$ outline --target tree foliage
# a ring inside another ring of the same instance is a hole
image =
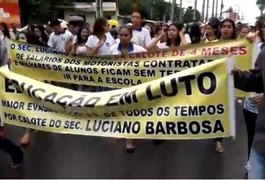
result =
[[[84,2],[91,3],[96,1],[94,0],[38,0],[19,0],[20,4],[22,24],[35,23],[46,23],[50,19],[55,16],[57,16],[60,11],[57,7],[58,5],[67,4],[71,4],[74,2]],[[138,7],[142,11],[145,18],[148,19],[156,20],[160,21],[165,20],[169,20],[171,7],[171,3],[167,2],[163,0],[136,0]],[[119,6],[119,13],[122,15],[131,15],[133,7],[132,0],[104,0],[104,2],[117,2]],[[182,10],[177,5],[175,8],[174,21],[178,21],[180,12],[181,12],[184,22],[188,22],[193,21],[193,17],[192,12],[194,10],[188,10],[184,15],[184,10]],[[196,20],[200,18],[200,13],[197,11]]]
[[[194,9],[191,7],[189,7],[186,11],[184,15],[183,16],[183,22],[185,23],[194,22],[192,21],[197,22],[201,19],[201,17],[200,12],[196,10],[196,15],[194,20]]]

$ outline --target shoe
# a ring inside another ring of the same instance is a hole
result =
[[[126,152],[129,153],[134,153],[135,152],[135,148],[134,147],[132,148],[126,148]]]
[[[248,173],[247,171],[244,175],[244,178],[242,179],[248,179]]]
[[[155,145],[159,145],[165,142],[163,141],[165,140],[154,140],[153,143]]]
[[[12,169],[17,169],[21,167],[22,165],[22,163],[18,163],[20,164],[14,164],[10,166]]]
[[[215,142],[215,151],[218,153],[223,153],[224,151],[224,149],[221,142]]]
[[[134,153],[135,149],[135,147],[132,140],[128,140],[127,138],[126,143],[126,152],[129,153]]]
[[[29,146],[30,142],[30,132],[29,134],[28,132],[24,134],[20,140],[20,144],[22,148],[27,148]]]
[[[245,166],[246,170],[250,170],[250,163],[248,161]]]

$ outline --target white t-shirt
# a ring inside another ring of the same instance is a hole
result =
[[[65,52],[65,46],[66,44],[72,36],[73,36],[71,32],[67,30],[65,30],[65,32],[61,34],[57,35],[53,32],[49,37],[48,44],[48,46],[56,50],[61,52]]]
[[[184,36],[185,38],[187,43],[190,44],[191,44],[191,40],[189,34],[185,34]]]
[[[128,50],[129,55],[130,54],[135,53],[145,52],[148,51],[141,46],[135,44],[131,44],[131,45]],[[121,53],[120,48],[120,44],[117,44],[113,45],[110,49],[109,54],[114,55],[120,55]]]
[[[116,42],[114,38],[112,37],[110,33],[106,33],[105,36],[106,34],[106,39],[104,43],[98,50],[97,56],[98,55],[108,55],[108,53],[110,49],[110,47],[114,45],[115,43],[116,45]],[[86,46],[90,48],[94,48],[98,46],[97,45],[99,41],[98,37],[94,35],[90,35],[92,36],[89,36],[87,42],[86,41]]]
[[[76,49],[76,55],[81,56],[86,56],[87,54],[87,48],[84,44],[84,46],[80,46],[78,45]]]
[[[150,46],[151,40],[150,32],[145,28],[143,27],[142,26],[141,30],[133,30],[133,34],[132,41],[133,43],[143,47],[147,47],[149,44]]]
[[[158,42],[157,45],[158,48],[161,49],[167,49],[170,47],[166,45],[166,42],[162,43]],[[189,35],[187,34],[184,35],[187,43],[190,44],[191,44],[191,40]]]

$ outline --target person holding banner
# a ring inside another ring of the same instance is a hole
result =
[[[118,44],[113,45],[110,49],[109,54],[114,55],[126,55],[131,53],[135,53],[146,52],[146,48],[145,50],[143,47],[136,44],[133,44],[132,39],[132,32],[133,32],[131,27],[127,26],[122,26],[119,31],[119,35],[120,43]]]
[[[264,119],[265,115],[265,98],[263,97],[260,102],[258,106],[258,112],[254,138],[252,147],[251,148],[249,163],[250,167],[248,173],[248,178],[253,179],[265,179],[265,123]],[[244,91],[249,92],[264,93],[265,77],[265,66],[264,62],[265,56],[265,48],[263,48],[260,53],[256,61],[255,68],[249,71],[241,71],[237,69],[233,70],[232,73],[234,75],[235,85],[236,88]]]
[[[239,31],[239,38],[244,39],[242,38],[246,38],[246,37],[250,32],[250,28],[246,25],[243,24],[240,28]]]
[[[190,38],[188,34],[185,34],[185,28],[183,24],[181,23],[176,23],[176,22],[169,25],[168,29],[163,28],[162,32],[148,47],[148,49],[152,49],[156,46],[158,42],[162,40],[166,33],[167,37],[167,42],[164,44],[160,44],[159,47],[161,49],[174,49],[180,46],[185,46],[191,43],[191,42]]]
[[[205,43],[214,42],[218,42],[219,27],[220,23],[219,19],[217,18],[211,18],[209,22],[206,24],[205,37],[206,35]]]
[[[34,32],[39,38],[38,37],[41,46],[45,46],[45,47],[49,46],[47,44],[49,38],[46,32],[45,31],[45,27],[42,25],[37,25],[36,27],[35,25]]]
[[[88,39],[88,38],[90,35],[90,30],[86,27],[84,26],[82,27],[78,30],[77,35],[76,42],[72,45],[71,52],[72,55],[83,56],[87,56],[87,50],[86,43]]]
[[[232,40],[237,39],[236,28],[235,22],[231,19],[228,19],[228,18],[224,20],[220,23],[220,40]]]
[[[219,33],[219,30],[220,22],[218,18],[211,18],[207,24],[206,25],[205,34],[206,40],[205,38],[205,43],[212,43],[217,42],[219,41],[218,37]],[[218,138],[216,139],[215,140],[215,151],[219,153],[221,153],[225,150],[224,149],[222,145],[222,138]]]
[[[19,147],[15,145],[8,139],[7,139],[3,124],[1,124],[1,119],[0,122],[0,149],[1,149],[8,153],[11,156],[13,163],[14,164],[10,167],[15,169],[20,167],[22,162],[23,162],[23,152]]]
[[[87,39],[86,45],[88,49],[88,55],[108,55],[109,49],[110,47],[116,43],[115,39],[113,38],[109,32],[110,31],[108,22],[106,18],[100,17],[95,21],[93,31],[93,35],[89,36],[88,41]]]
[[[61,21],[57,19],[53,19],[55,20],[51,20],[49,24],[53,28],[54,32],[49,36],[48,45],[50,47],[56,50],[61,52],[65,52],[65,48],[67,43],[73,36],[71,32],[67,30],[64,30],[61,26]]]
[[[120,43],[118,44],[113,45],[110,49],[109,54],[114,55],[123,55],[125,56],[129,54],[134,53],[146,52],[147,50],[145,49],[141,46],[137,45],[132,42],[133,32],[131,27],[127,26],[124,26],[120,28],[119,33],[119,37]],[[135,149],[135,147],[133,141],[134,140],[128,139],[126,141],[126,151],[129,153],[133,153]]]
[[[11,39],[11,35],[7,25],[6,23],[1,23],[0,26],[0,66],[6,65],[8,62],[8,56],[7,45],[6,41],[7,39]]]
[[[236,30],[236,26],[234,21],[230,19],[224,19],[220,24],[220,36],[219,41],[228,40],[230,40],[237,39]],[[222,145],[223,138],[218,138],[216,139],[215,140],[215,151],[219,153],[223,153],[224,151],[224,149]],[[214,20],[216,23],[217,24],[217,20]],[[215,33],[217,32],[216,30]]]
[[[132,18],[131,18],[133,33],[132,41],[133,43],[143,47],[147,49],[151,42],[151,38],[150,33],[146,28],[142,27],[142,23],[143,15],[140,11],[134,11],[132,14]]]

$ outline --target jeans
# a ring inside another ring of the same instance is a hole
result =
[[[260,154],[257,152],[252,148],[250,156],[250,169],[248,173],[248,178],[251,179],[265,179],[265,155]]]
[[[0,137],[0,149],[2,149],[10,155],[12,159],[14,165],[22,163],[23,159],[23,151],[17,146],[13,144],[10,140],[6,139],[1,139]]]
[[[247,130],[248,142],[248,160],[250,155],[250,154],[254,138],[256,123],[257,118],[257,114],[250,111],[244,108],[243,111],[243,113],[246,125]]]

